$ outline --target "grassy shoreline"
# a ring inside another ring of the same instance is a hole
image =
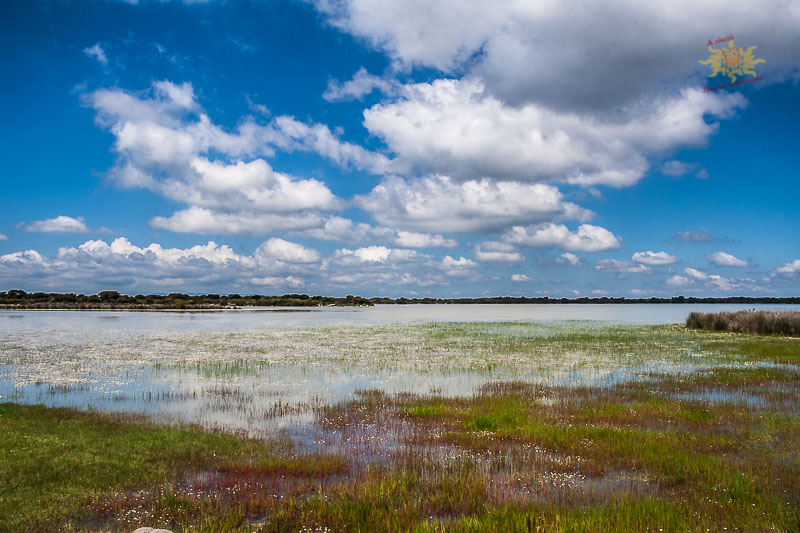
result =
[[[362,390],[346,401],[311,405],[313,439],[295,440],[284,434],[264,441],[187,426],[163,426],[143,417],[4,403],[0,409],[0,513],[0,531],[128,531],[140,526],[168,527],[176,531],[516,531],[757,531],[797,531],[800,526],[800,453],[800,340],[680,329],[619,327],[527,338],[522,325],[449,324],[424,328],[422,342],[480,351],[484,345],[509,354],[528,353],[544,342],[553,353],[584,345],[599,353],[640,352],[643,358],[686,344],[709,364],[686,372],[651,368],[634,379],[598,384],[560,384],[509,379],[488,382],[471,394],[450,396]]]

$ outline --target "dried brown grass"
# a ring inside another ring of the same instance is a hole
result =
[[[757,335],[775,335],[800,337],[800,311],[765,311],[745,310],[733,312],[725,311],[714,313],[691,312],[686,322],[686,328],[745,333]]]

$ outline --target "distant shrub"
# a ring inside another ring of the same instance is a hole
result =
[[[747,311],[735,311],[737,312],[724,311],[716,313],[710,313],[694,312],[690,313],[686,321],[686,328],[746,333],[758,335],[776,335],[800,337],[800,311]]]

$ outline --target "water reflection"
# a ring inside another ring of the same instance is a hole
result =
[[[710,306],[657,305],[414,305],[365,308],[277,309],[206,313],[66,312],[0,312],[0,400],[90,409],[142,412],[161,420],[196,422],[211,427],[245,431],[257,437],[279,430],[292,430],[311,424],[313,408],[351,399],[358,390],[380,389],[390,394],[404,392],[424,394],[469,395],[490,380],[519,379],[549,385],[608,385],[646,377],[650,372],[683,373],[699,368],[692,345],[652,345],[653,354],[624,345],[607,354],[588,344],[577,350],[568,346],[557,353],[537,352],[537,340],[574,328],[590,329],[600,325],[681,322],[690,310],[704,310]],[[429,322],[494,322],[469,328],[429,327]]]
[[[365,308],[337,307],[303,308],[250,308],[222,311],[158,312],[94,311],[0,311],[0,332],[10,326],[4,320],[24,318],[22,322],[13,324],[14,328],[36,329],[56,327],[67,330],[82,330],[108,327],[108,319],[117,319],[114,328],[130,329],[149,328],[183,329],[205,329],[209,328],[239,331],[257,328],[278,328],[334,325],[394,324],[399,323],[445,322],[563,321],[575,320],[625,324],[663,324],[684,322],[689,313],[695,311],[704,312],[735,311],[744,309],[769,310],[800,310],[800,305],[706,304],[478,304],[427,305],[413,304],[409,305],[381,305]]]

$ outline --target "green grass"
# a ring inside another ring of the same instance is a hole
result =
[[[151,424],[131,416],[121,416],[3,403],[0,407],[0,496],[0,531],[62,530],[65,524],[79,524],[84,517],[82,512],[87,504],[119,491],[147,487],[174,479],[186,470],[208,470],[248,458],[274,454],[275,445],[225,434],[205,432],[193,427],[164,427]]]
[[[701,335],[701,345],[704,350],[715,351],[727,356],[732,360],[755,362],[771,362],[779,364],[800,364],[800,339],[795,338],[767,337],[760,338],[745,334],[731,333],[718,333]]]
[[[415,529],[415,533],[466,533],[501,532],[518,533],[541,532],[554,533],[608,531],[721,531],[721,527],[712,521],[703,519],[691,510],[674,503],[650,498],[637,498],[630,496],[617,502],[567,509],[554,505],[531,505],[524,509],[513,507],[498,507],[483,515],[467,517],[451,522],[429,520],[421,524]]]
[[[467,414],[464,424],[464,428],[482,431],[515,431],[528,422],[524,407],[519,402],[512,398],[497,398],[483,397],[477,403]]]
[[[436,417],[442,415],[445,411],[444,407],[440,404],[433,405],[423,405],[410,407],[406,409],[406,414],[410,417],[421,418]]]

